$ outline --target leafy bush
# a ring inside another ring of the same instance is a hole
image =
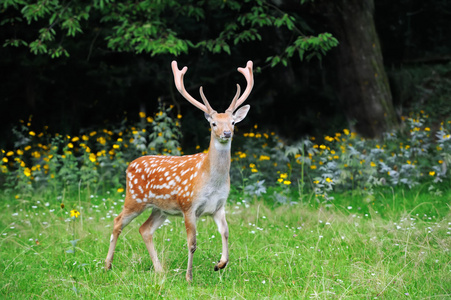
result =
[[[275,202],[286,202],[287,187],[297,186],[301,198],[312,191],[320,202],[334,199],[330,195],[332,191],[344,191],[353,190],[371,195],[376,187],[391,186],[399,186],[411,188],[422,183],[430,183],[430,191],[438,191],[435,185],[449,178],[447,167],[451,162],[451,121],[441,122],[438,130],[434,134],[431,128],[433,123],[424,112],[403,117],[404,128],[396,132],[387,133],[382,140],[368,140],[360,137],[346,129],[332,136],[326,136],[317,143],[315,137],[306,138],[293,145],[285,145],[275,134],[248,133],[241,151],[236,152],[234,158],[235,164],[232,168],[232,179],[242,177],[243,192],[250,194],[257,194],[269,187],[273,188]]]
[[[124,180],[123,175],[129,162],[140,156],[149,154],[180,155],[181,151],[179,140],[181,136],[180,125],[178,119],[171,116],[172,107],[167,107],[160,103],[160,111],[152,117],[140,112],[140,121],[136,124],[129,124],[126,119],[116,128],[106,128],[99,130],[85,130],[76,136],[49,135],[45,130],[39,134],[31,130],[31,118],[26,124],[22,121],[20,128],[13,130],[17,138],[16,150],[1,150],[1,172],[4,178],[6,190],[13,191],[24,196],[29,195],[36,189],[46,189],[50,188],[56,191],[64,189],[76,188],[80,185],[97,189],[105,187],[109,189],[113,188],[123,191]]]
[[[291,145],[286,145],[281,138],[274,133],[261,133],[256,125],[252,131],[235,137],[232,159],[231,177],[234,190],[246,197],[257,197],[269,192],[275,202],[286,203],[293,200],[292,193],[296,192],[301,199],[312,192],[319,202],[332,200],[331,192],[351,190],[371,195],[376,187],[399,186],[410,188],[423,183],[429,184],[431,192],[438,193],[437,184],[449,178],[447,167],[451,162],[451,121],[443,121],[435,132],[431,130],[433,121],[422,111],[403,118],[404,129],[388,133],[380,140],[366,140],[347,130],[320,138],[310,137]],[[167,107],[160,103],[160,111],[151,117],[141,113],[138,124],[130,124],[125,120],[117,126],[98,130],[85,130],[76,136],[49,135],[46,131],[36,133],[30,129],[31,119],[14,131],[17,137],[14,150],[1,150],[0,165],[5,189],[18,195],[29,196],[37,189],[66,190],[76,190],[80,188],[113,189],[123,194],[125,181],[124,172],[129,162],[140,156],[149,154],[178,155],[182,154],[179,141],[181,137],[179,120],[181,116],[172,116],[172,106]]]

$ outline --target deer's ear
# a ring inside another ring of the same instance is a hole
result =
[[[246,117],[248,112],[250,108],[250,105],[246,105],[241,107],[233,114],[233,119],[235,123],[237,123],[241,121]]]
[[[206,118],[208,122],[211,122],[212,118],[210,114],[204,113],[204,117]]]

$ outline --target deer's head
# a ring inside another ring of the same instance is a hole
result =
[[[219,113],[211,107],[203,92],[203,88],[200,86],[200,94],[204,105],[192,97],[186,90],[184,86],[183,78],[187,70],[186,66],[180,70],[178,69],[177,62],[173,60],[172,67],[176,88],[185,99],[204,112],[206,118],[210,124],[211,128],[212,136],[215,140],[222,144],[226,144],[230,142],[233,136],[234,129],[234,125],[245,118],[250,108],[249,104],[242,107],[239,106],[248,98],[254,84],[252,69],[253,65],[252,61],[248,61],[245,68],[238,68],[238,71],[244,75],[247,82],[247,86],[243,94],[240,97],[241,90],[239,85],[237,83],[237,92],[228,109],[223,113]]]

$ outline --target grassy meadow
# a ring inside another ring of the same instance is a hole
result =
[[[345,193],[334,195],[335,200],[327,204],[316,201],[314,194],[298,200],[295,204],[278,205],[264,196],[246,200],[235,190],[227,207],[230,236],[230,262],[226,268],[218,272],[213,271],[214,263],[220,258],[221,240],[211,217],[201,217],[198,221],[198,247],[194,259],[194,282],[186,283],[185,276],[187,258],[186,235],[182,217],[171,217],[156,233],[155,238],[157,251],[164,267],[163,274],[154,274],[151,261],[138,230],[151,212],[145,213],[134,220],[123,232],[119,239],[112,270],[107,272],[103,268],[114,218],[121,210],[123,195],[117,192],[100,195],[81,192],[77,195],[52,196],[36,194],[27,200],[3,195],[1,201],[2,216],[0,224],[0,299],[154,299],[158,298],[181,299],[444,299],[451,298],[451,232],[450,193],[446,191],[440,195],[432,195],[422,188],[412,190],[386,189],[376,192],[372,199]],[[71,217],[71,210],[77,210],[81,214]]]

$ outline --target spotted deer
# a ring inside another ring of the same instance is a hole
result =
[[[196,100],[185,90],[183,78],[188,67],[179,70],[176,61],[172,61],[172,69],[176,88],[185,99],[204,112],[211,128],[211,138],[208,152],[182,156],[143,156],[131,162],[126,171],[126,193],[123,210],[115,219],[108,253],[105,263],[105,268],[110,270],[118,237],[123,229],[136,217],[148,208],[152,208],[151,216],[138,229],[145,243],[156,272],[161,272],[163,268],[159,260],[154,246],[153,235],[157,228],[162,225],[168,215],[183,215],[187,234],[188,256],[188,262],[185,280],[192,281],[193,255],[196,249],[196,220],[202,215],[211,215],[216,223],[222,239],[222,252],[220,260],[214,267],[215,271],[222,269],[227,265],[229,257],[228,244],[229,233],[224,206],[228,197],[230,186],[231,142],[235,124],[243,120],[249,111],[250,105],[239,107],[248,97],[253,87],[253,61],[248,61],[246,67],[237,70],[244,75],[248,85],[240,97],[240,87],[237,83],[237,92],[228,109],[223,113],[218,113],[210,106],[200,86],[200,94],[203,104]]]

